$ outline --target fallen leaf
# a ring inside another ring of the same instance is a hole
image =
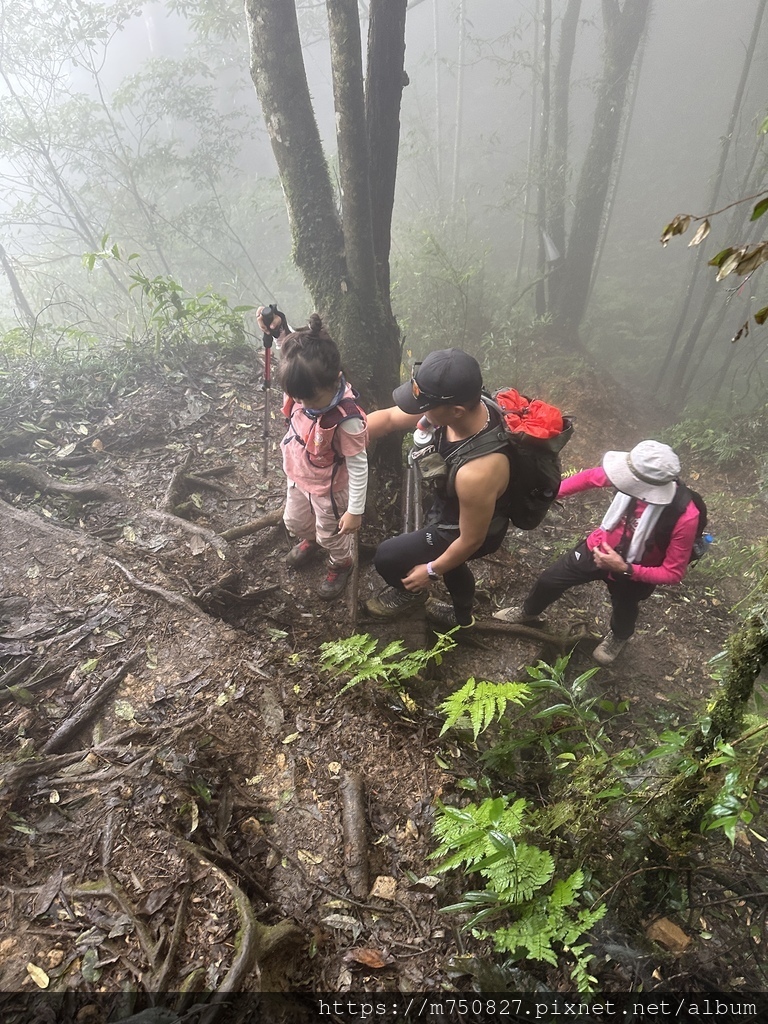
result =
[[[49,977],[46,972],[30,961],[26,966],[27,972],[39,988],[46,989],[50,983]]]
[[[658,918],[646,927],[646,936],[672,952],[681,952],[687,948],[691,941],[689,936],[673,922],[666,918]]]
[[[297,852],[298,859],[305,863],[318,864],[322,863],[323,859],[322,857],[307,850],[299,849]]]
[[[33,904],[32,918],[38,917],[47,911],[58,894],[63,880],[63,870],[60,866],[42,886]]]
[[[340,914],[331,914],[324,918],[322,922],[326,927],[353,932],[354,935],[359,934],[362,927],[358,920],[348,915]]]
[[[345,961],[354,961],[370,968],[380,968],[388,965],[394,962],[394,958],[390,956],[385,956],[378,950],[371,948],[356,948],[348,951],[344,956]]]
[[[370,892],[369,896],[391,901],[395,899],[397,885],[396,881],[393,877],[381,875],[376,877]]]

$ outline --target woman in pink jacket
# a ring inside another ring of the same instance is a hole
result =
[[[610,451],[605,454],[602,466],[588,469],[562,481],[557,498],[595,488],[615,488],[616,493],[599,527],[574,549],[562,556],[540,575],[521,607],[500,609],[494,616],[504,621],[543,625],[542,612],[568,589],[595,580],[604,580],[612,602],[610,630],[593,652],[593,658],[603,666],[614,661],[634,632],[641,602],[649,597],[657,585],[673,585],[683,580],[699,529],[699,511],[688,490],[679,479],[680,461],[670,446],[646,439],[628,452]]]

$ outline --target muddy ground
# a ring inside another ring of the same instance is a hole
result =
[[[438,704],[471,676],[496,680],[521,678],[526,665],[556,652],[534,639],[486,634],[481,648],[459,648],[418,681],[407,703],[369,683],[338,696],[343,682],[319,670],[319,644],[357,630],[417,647],[431,641],[421,617],[382,626],[344,598],[326,605],[316,595],[322,566],[297,574],[283,564],[290,543],[279,524],[227,541],[226,531],[280,512],[283,488],[279,459],[280,420],[272,419],[267,475],[262,462],[262,397],[250,361],[208,356],[179,370],[160,367],[111,380],[41,380],[34,368],[20,369],[0,421],[1,581],[0,668],[0,991],[102,991],[425,991],[472,985],[460,957],[486,958],[488,946],[459,931],[456,918],[438,912],[462,890],[453,876],[435,882],[431,832],[435,802],[466,799],[461,780],[477,772],[473,751],[441,733]],[[708,498],[720,572],[693,569],[681,587],[658,590],[646,606],[641,628],[616,666],[599,671],[591,686],[630,705],[619,726],[623,743],[651,721],[659,728],[696,718],[714,687],[709,662],[739,623],[739,605],[755,583],[738,551],[765,536],[768,517],[752,464],[720,469],[687,461],[685,475]],[[620,898],[612,904],[597,970],[602,985],[624,990],[674,979],[728,989],[751,977],[752,939],[733,940],[739,910],[678,921],[692,941],[683,954],[622,932]],[[513,530],[500,553],[478,564],[479,618],[522,597],[538,571],[602,515],[603,496],[575,497],[533,534]],[[576,418],[576,437],[562,455],[565,469],[594,465],[607,448],[629,448],[656,428],[620,396],[586,380],[558,398]],[[571,666],[583,672],[606,625],[608,605],[601,587],[575,591],[552,610],[552,631],[582,633]],[[398,493],[381,490],[361,536],[360,602],[379,587],[370,553],[398,517]],[[356,841],[365,843],[357,873],[345,866],[344,806],[354,825],[354,794],[363,797]],[[746,843],[738,855],[752,885],[765,889],[763,854]],[[550,969],[533,971],[540,984],[568,985]],[[53,482],[75,485],[73,493],[57,493]]]

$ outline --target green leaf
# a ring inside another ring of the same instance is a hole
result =
[[[750,220],[755,221],[765,214],[768,210],[768,196],[758,202],[754,208]]]
[[[734,253],[734,247],[729,247],[722,250],[708,261],[708,266],[721,267],[724,261]]]
[[[755,322],[759,325],[763,325],[768,318],[768,306],[764,306],[754,314],[754,318]]]

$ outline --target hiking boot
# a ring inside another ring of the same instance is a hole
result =
[[[327,574],[325,578],[318,588],[318,595],[325,600],[330,600],[338,596],[345,588],[353,569],[353,562],[351,561],[343,563],[337,563],[329,562],[328,567]]]
[[[371,615],[381,618],[394,618],[402,615],[413,609],[422,605],[426,602],[428,596],[426,591],[413,592],[387,587],[386,589],[366,602],[366,609]]]
[[[458,625],[454,607],[451,603],[440,601],[434,598],[430,597],[425,606],[425,614],[427,619],[432,625],[448,631],[454,628]],[[462,630],[469,631],[475,626],[474,616],[470,624],[462,626]]]
[[[592,655],[595,661],[604,666],[613,663],[628,641],[616,638],[612,631],[609,631],[602,641],[594,650]]]
[[[287,565],[295,569],[300,569],[306,567],[320,552],[320,546],[313,540],[303,539],[292,548],[285,557],[285,561]]]
[[[530,615],[526,614],[521,606],[510,606],[512,607],[503,608],[493,613],[493,618],[507,623],[527,625],[535,627],[542,627],[546,626],[547,622],[546,618],[540,615]]]

